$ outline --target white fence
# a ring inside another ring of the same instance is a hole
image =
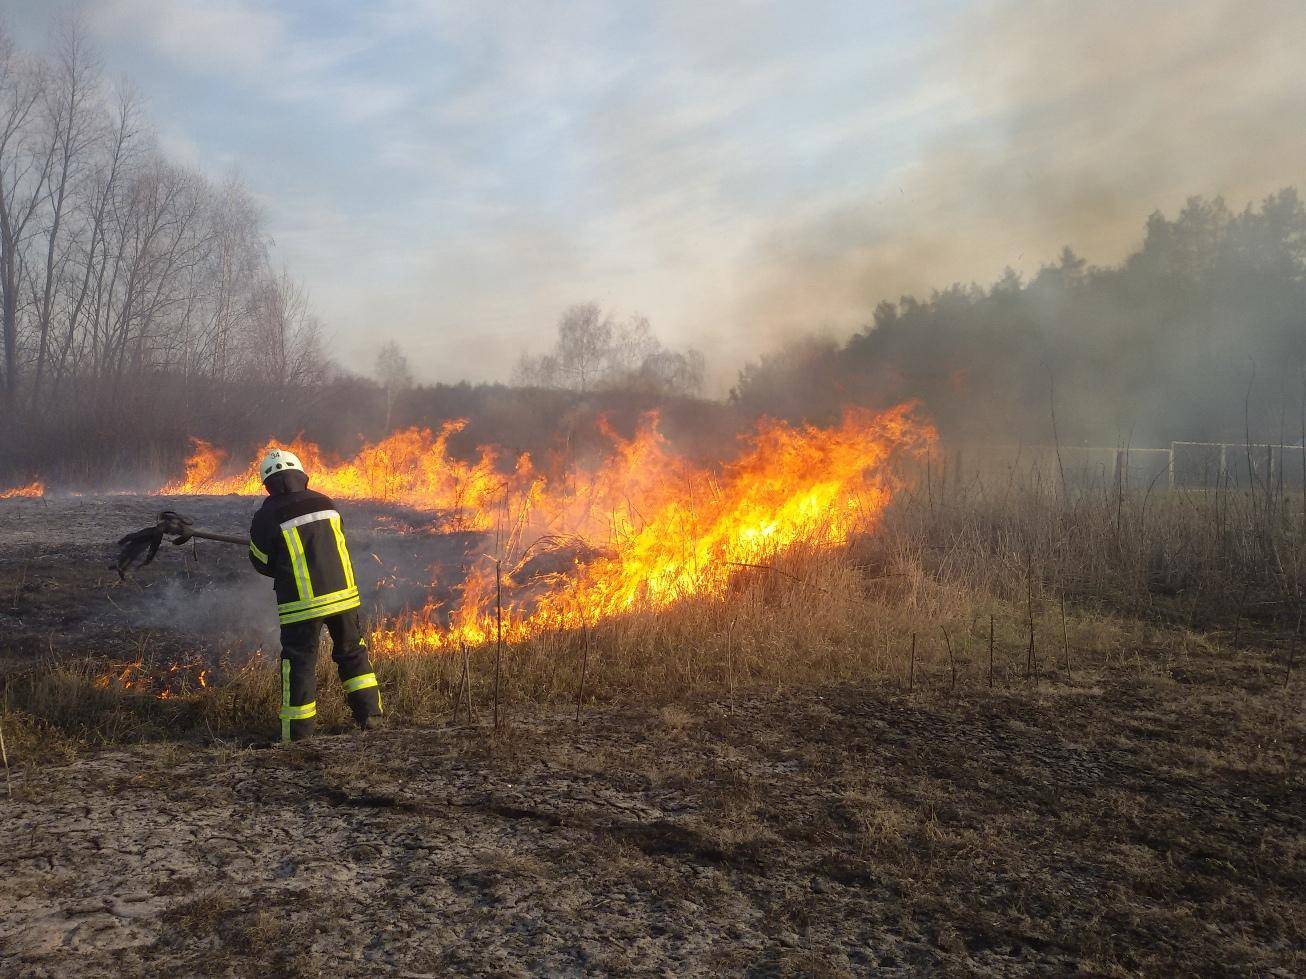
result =
[[[961,489],[969,485],[992,489],[1011,482],[1058,485],[1063,481],[1074,488],[1111,487],[1126,489],[1170,488],[1249,489],[1301,489],[1306,478],[1306,452],[1301,445],[1194,442],[1173,442],[1166,448],[983,444],[941,445],[926,466],[926,484],[942,491]]]

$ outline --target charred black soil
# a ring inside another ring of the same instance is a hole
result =
[[[123,582],[112,567],[119,536],[151,524],[161,509],[177,508],[205,529],[243,535],[260,500],[236,496],[171,498],[155,496],[122,495],[0,501],[0,673],[29,665],[35,659],[95,655],[107,664],[137,660],[145,650],[157,663],[183,663],[219,667],[225,656],[242,659],[262,648],[275,649],[277,632],[268,581],[250,573],[248,557],[241,547],[199,540],[177,547],[165,542],[152,564],[133,570]],[[341,503],[360,581],[373,602],[369,611],[394,611],[431,602],[447,602],[466,562],[477,554],[485,535],[469,532],[444,532],[444,516],[372,503]]]

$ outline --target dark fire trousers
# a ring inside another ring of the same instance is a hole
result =
[[[298,740],[313,735],[316,721],[316,665],[321,627],[325,624],[333,645],[332,654],[355,721],[366,728],[368,718],[383,714],[380,692],[362,635],[358,610],[352,609],[332,616],[283,625],[281,629],[281,737],[283,741]]]

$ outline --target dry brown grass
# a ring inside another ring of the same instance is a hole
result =
[[[877,530],[833,551],[797,548],[767,558],[764,567],[736,569],[725,597],[687,599],[671,607],[638,610],[594,628],[585,686],[586,702],[667,706],[706,696],[732,699],[740,692],[773,692],[873,679],[901,689],[962,689],[991,683],[1007,687],[1070,679],[1089,684],[1095,671],[1164,672],[1181,668],[1195,653],[1237,649],[1252,641],[1274,647],[1285,668],[1296,651],[1304,576],[1302,500],[1284,491],[1061,492],[1053,481],[1038,479],[992,489],[952,487],[942,498],[921,490],[903,495]],[[65,660],[10,677],[3,714],[12,753],[66,755],[79,746],[182,736],[222,740],[270,731],[277,695],[273,671],[257,662],[227,673],[220,683],[168,701],[103,684],[97,664]],[[575,701],[580,681],[584,638],[574,631],[538,635],[506,649],[501,696],[505,712]],[[433,723],[449,720],[463,667],[458,656],[413,653],[383,656],[377,664],[388,712],[408,722]],[[478,722],[487,723],[492,713],[493,644],[471,652],[471,691]],[[329,659],[322,657],[319,681],[320,723],[328,730],[346,725],[347,716]]]

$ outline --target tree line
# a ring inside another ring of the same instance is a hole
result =
[[[1156,212],[1147,218],[1141,243],[1119,264],[1094,268],[1069,247],[1027,280],[1010,269],[989,287],[956,284],[927,296],[879,302],[866,326],[845,341],[810,336],[745,367],[731,395],[742,411],[816,420],[833,418],[847,401],[877,405],[919,398],[947,437],[1010,442],[1063,440],[1101,445],[1164,445],[1171,440],[1241,441],[1245,439],[1299,442],[1306,433],[1306,212],[1295,188],[1286,188],[1238,211],[1221,199],[1191,198],[1175,218]]]

